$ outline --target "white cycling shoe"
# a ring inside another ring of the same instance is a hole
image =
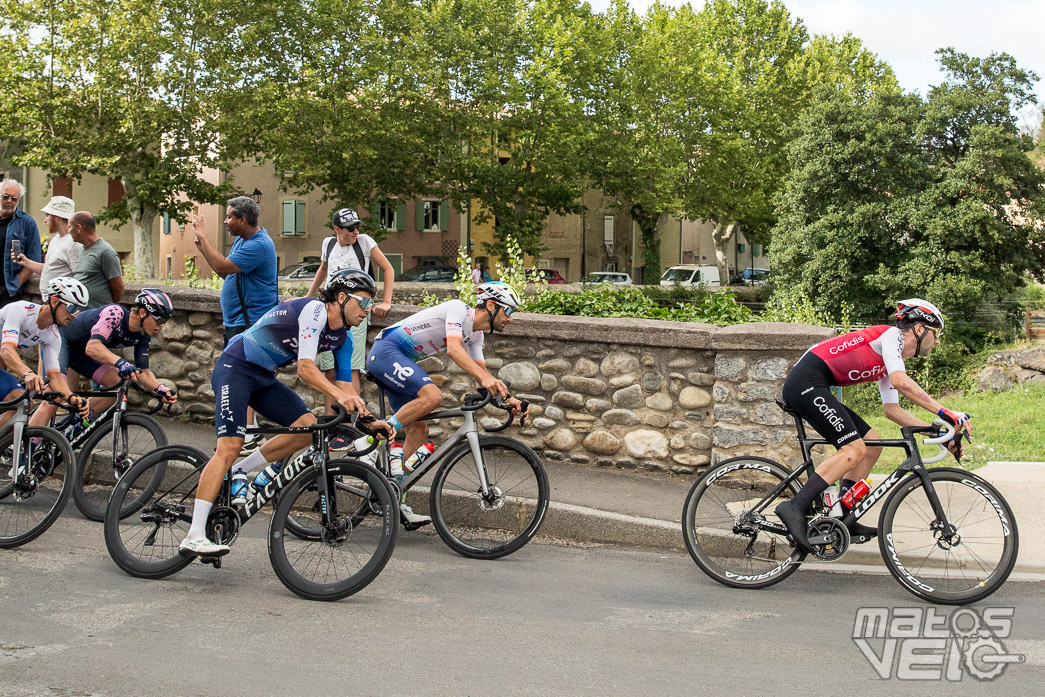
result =
[[[184,557],[194,556],[215,557],[219,557],[229,553],[230,549],[228,545],[222,545],[214,543],[206,538],[191,540],[187,538],[179,545],[179,554]]]
[[[427,524],[431,523],[431,517],[414,513],[410,507],[403,502],[400,506],[400,511],[402,519],[406,522],[408,530],[412,530]]]

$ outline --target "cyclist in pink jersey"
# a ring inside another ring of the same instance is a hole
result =
[[[906,373],[904,358],[927,356],[938,343],[944,324],[943,316],[931,302],[915,298],[901,301],[895,314],[896,326],[878,325],[826,340],[812,347],[802,356],[789,375],[783,388],[783,399],[825,439],[835,445],[837,452],[823,461],[795,497],[777,507],[776,512],[799,547],[807,552],[812,552],[807,537],[807,516],[814,500],[841,477],[843,492],[868,475],[881,453],[881,447],[866,447],[864,440],[881,438],[860,416],[837,400],[831,391],[832,387],[877,381],[886,417],[901,426],[928,425],[899,405],[899,393],[913,403],[955,424],[958,428],[971,433],[968,414],[948,410],[922,390]],[[874,528],[854,523],[850,529],[854,541],[865,542],[877,535]],[[961,453],[960,441],[952,441],[951,450]]]

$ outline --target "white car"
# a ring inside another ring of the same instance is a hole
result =
[[[676,285],[689,286],[705,285],[709,287],[716,287],[721,285],[721,281],[718,267],[714,265],[702,265],[691,264],[673,266],[666,270],[660,280],[660,286],[672,286]]]
[[[582,279],[582,283],[587,284],[600,284],[607,283],[617,285],[633,285],[633,282],[629,274],[621,272],[599,271],[589,273]]]

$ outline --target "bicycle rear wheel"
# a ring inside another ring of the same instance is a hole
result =
[[[113,429],[111,419],[100,426],[82,446],[77,462],[77,476],[74,481],[73,498],[77,508],[90,521],[102,521],[116,481],[138,460],[146,453],[167,444],[167,438],[159,423],[155,419],[143,414],[123,414],[117,436],[116,450],[113,446]],[[159,484],[158,479],[152,487],[142,487],[137,498],[125,501],[125,513],[140,506]],[[160,475],[159,469],[153,471]]]
[[[797,493],[800,487],[794,480],[777,496],[755,511],[754,507],[778,487],[791,473],[781,465],[765,458],[742,456],[725,460],[709,468],[693,486],[684,504],[683,517],[683,534],[688,551],[695,562],[708,576],[725,585],[738,588],[764,588],[781,581],[796,571],[805,555],[792,546],[785,535],[767,529],[762,525],[767,522],[783,527],[782,523],[773,511],[776,506]]]
[[[487,495],[482,494],[477,467],[468,444],[464,443],[452,453],[437,472],[431,488],[429,506],[435,529],[446,544],[462,556],[479,559],[494,559],[508,555],[524,546],[536,533],[543,521],[549,504],[549,483],[541,460],[531,448],[511,438],[495,436],[480,436],[479,445],[485,462],[489,491]]]
[[[331,499],[326,505],[328,514],[325,522],[317,485],[318,469],[310,469],[302,473],[280,496],[271,520],[268,539],[269,557],[276,575],[289,590],[306,599],[329,601],[338,600],[360,591],[377,577],[390,558],[396,541],[398,509],[381,475],[371,467],[352,460],[332,460],[327,466]],[[354,525],[352,517],[372,494],[379,498],[381,515],[366,516]],[[311,532],[304,537],[289,529],[289,525]]]
[[[884,504],[880,524],[880,549],[889,571],[903,587],[918,597],[941,604],[966,604],[984,599],[1001,587],[1013,569],[1018,554],[1018,530],[1010,508],[1000,493],[989,483],[973,474],[956,468],[934,468],[927,473],[943,510],[947,525],[943,524],[934,512],[919,476],[910,476],[895,489]]]
[[[170,575],[189,565],[193,558],[183,558],[177,549],[190,528],[196,491],[202,471],[208,460],[207,456],[193,448],[175,445],[158,448],[145,455],[122,476],[115,487],[104,517],[104,538],[111,558],[126,573],[140,578],[155,579]]]
[[[67,440],[57,431],[44,427],[28,427],[23,430],[22,445],[23,467],[16,480],[13,476],[14,431],[10,430],[0,438],[0,548],[13,548],[30,542],[45,532],[59,517],[70,495],[75,468],[73,454]],[[30,465],[27,472],[24,468],[26,461]]]

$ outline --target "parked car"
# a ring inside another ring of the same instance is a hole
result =
[[[453,282],[458,272],[457,267],[445,266],[418,266],[403,273],[395,278],[397,282]]]
[[[539,280],[543,278],[544,281],[549,284],[565,284],[566,281],[557,270],[551,269],[536,269],[533,268],[525,270],[527,279],[536,278]]]
[[[688,286],[705,285],[710,287],[721,285],[719,270],[716,265],[703,265],[690,264],[673,266],[666,270],[660,280],[660,286],[671,286],[675,285]]]
[[[621,272],[598,271],[600,272],[592,272],[588,274],[582,279],[582,283],[587,284],[600,284],[607,283],[617,285],[633,285],[633,282],[629,274]]]
[[[744,284],[751,285],[760,285],[764,283],[769,279],[770,273],[769,269],[753,268],[749,267],[742,272],[741,279]]]
[[[277,280],[282,281],[311,281],[314,277],[320,266],[320,262],[301,262],[286,267],[277,274]]]

